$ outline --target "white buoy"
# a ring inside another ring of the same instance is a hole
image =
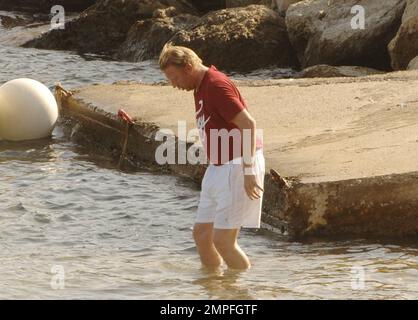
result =
[[[58,107],[55,98],[49,89],[45,85],[35,80],[22,78],[9,81],[0,87],[0,139],[15,141],[38,139],[50,136],[57,120],[58,116]]]

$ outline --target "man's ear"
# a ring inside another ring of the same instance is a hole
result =
[[[186,65],[185,63],[184,69],[186,73],[190,75],[193,71],[193,65],[189,63],[187,63]]]

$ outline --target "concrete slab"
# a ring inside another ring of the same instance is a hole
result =
[[[266,179],[266,189],[263,221],[296,237],[314,235],[340,235],[370,237],[403,236],[416,236],[418,232],[418,70],[357,78],[307,79],[292,79],[265,81],[237,82],[239,88],[263,133],[267,168],[275,170],[292,183],[290,188],[282,185],[270,174]],[[117,127],[116,111],[121,107],[138,119],[138,135],[146,137],[148,145],[154,144],[150,151],[158,145],[151,141],[153,132],[159,128],[167,128],[177,132],[177,121],[186,121],[188,129],[195,128],[193,95],[189,92],[179,91],[168,86],[125,83],[111,85],[95,85],[78,89],[70,99],[57,95],[64,110],[73,109],[73,116],[88,112],[91,119],[102,115],[100,121]],[[183,171],[192,176],[203,170],[194,169]],[[153,129],[145,133],[145,127]]]

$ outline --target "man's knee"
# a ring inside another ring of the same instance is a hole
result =
[[[213,242],[215,246],[215,247],[220,253],[225,252],[227,252],[235,249],[236,239],[228,235],[225,235],[216,233],[213,237]]]

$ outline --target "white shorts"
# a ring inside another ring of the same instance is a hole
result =
[[[234,159],[233,162],[218,166],[213,165],[209,165],[205,173],[202,183],[202,188],[197,212],[196,223],[213,223],[215,229],[236,229],[241,227],[250,228],[259,228],[261,216],[262,198],[263,193],[260,191],[261,195],[260,199],[251,200],[246,193],[244,187],[244,176],[243,167],[241,159]],[[255,171],[257,180],[264,189],[265,161],[262,150],[257,150],[255,157]]]

